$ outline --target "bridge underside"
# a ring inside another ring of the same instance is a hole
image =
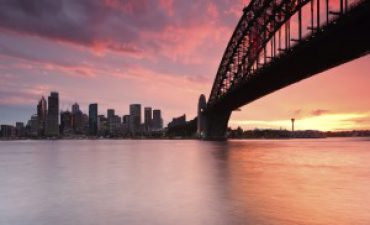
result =
[[[228,119],[232,111],[259,98],[282,88],[329,69],[368,54],[370,49],[370,15],[369,4],[365,3],[362,7],[358,7],[350,13],[339,18],[336,22],[325,27],[325,30],[319,31],[313,36],[303,40],[297,45],[257,71],[252,78],[234,88],[215,102],[209,105],[205,113],[207,120],[207,128],[205,132],[206,138],[212,139],[225,137]],[[227,116],[218,116],[216,115],[229,115]],[[215,130],[220,128],[224,130]]]

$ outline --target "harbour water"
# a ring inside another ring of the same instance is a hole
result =
[[[18,141],[0,142],[0,224],[9,225],[153,225],[230,225],[239,224],[262,225],[326,225],[330,224],[343,225],[370,225],[370,138],[334,138],[329,139],[257,140],[218,142],[208,142],[189,140],[128,140]]]

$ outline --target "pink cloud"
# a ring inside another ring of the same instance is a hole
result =
[[[58,71],[66,75],[70,76],[89,77],[91,78],[96,76],[96,73],[94,72],[94,68],[86,64],[74,64],[60,63],[40,59],[32,58],[23,58],[19,56],[1,55],[0,53],[0,57],[14,59],[18,61],[13,66],[17,68],[23,68],[28,70],[39,69],[43,70],[44,71]]]
[[[311,115],[315,116],[319,116],[325,114],[330,113],[330,110],[322,109],[317,109],[312,111],[311,110]]]
[[[146,0],[137,0],[131,1],[113,0],[104,0],[104,4],[109,7],[114,9],[122,11],[122,12],[131,13],[140,12],[138,11],[146,10],[148,1]]]
[[[217,19],[219,16],[219,12],[216,5],[214,3],[210,2],[209,1],[207,8],[207,13],[210,17],[210,19]]]
[[[19,83],[15,81],[13,82],[9,82],[5,85],[4,86],[1,82],[0,85],[0,105],[22,105],[35,104],[38,98],[39,98],[46,93],[47,93],[51,90],[51,86],[41,84],[37,85],[19,84]]]
[[[181,62],[185,64],[199,64],[213,59],[213,56],[209,55],[209,52],[203,52],[201,51],[208,48],[213,49],[221,43],[227,42],[226,41],[225,33],[229,33],[230,28],[215,25],[213,24],[199,24],[195,25],[191,25],[186,27],[171,26],[173,25],[168,26],[160,33],[156,32],[144,31],[141,34],[143,40],[147,40],[154,43],[159,47],[159,51],[151,52],[151,54],[156,55],[160,54],[174,61]],[[217,63],[219,60],[217,57]]]
[[[159,2],[162,8],[165,9],[165,10],[167,14],[167,15],[172,16],[174,15],[174,11],[173,0],[160,0]]]

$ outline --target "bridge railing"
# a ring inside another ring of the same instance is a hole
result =
[[[288,51],[298,45],[300,42],[309,40],[312,37],[318,32],[324,31],[326,27],[334,23],[340,16],[344,15],[353,8],[360,4],[363,0],[331,1],[327,0],[313,0],[301,8],[297,13],[293,15],[283,24],[280,27],[267,42],[263,43],[264,47],[262,47],[257,56],[251,60],[255,61],[249,71],[249,76],[266,64],[271,62],[283,55]]]

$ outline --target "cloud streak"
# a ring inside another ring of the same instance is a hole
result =
[[[189,36],[201,33],[210,32],[210,28],[215,31],[209,35],[222,32],[218,27],[226,27],[222,20],[218,20],[219,11],[215,3],[208,1],[202,1],[191,4],[184,4],[180,1],[166,0],[155,1],[141,0],[129,0],[125,1],[115,0],[85,0],[81,1],[67,0],[62,1],[36,0],[31,1],[25,0],[2,0],[0,11],[0,29],[20,33],[24,35],[33,35],[57,41],[84,46],[99,52],[108,50],[126,53],[130,55],[139,55],[147,53],[158,53],[158,46],[167,51],[164,55],[171,57],[168,48],[175,52],[180,53],[187,49],[191,42],[205,43],[204,39],[199,39]],[[207,13],[203,16],[199,16],[199,9],[193,6],[203,7]],[[209,28],[208,24],[218,24]],[[163,47],[167,42],[169,47]],[[224,1],[218,1],[219,5]]]

